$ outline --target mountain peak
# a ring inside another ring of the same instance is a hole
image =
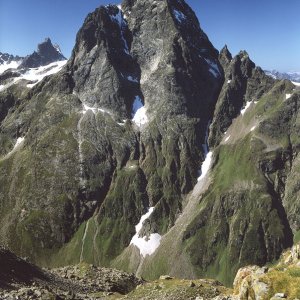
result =
[[[41,66],[47,65],[53,62],[58,61],[66,60],[66,59],[61,52],[59,46],[57,45],[53,45],[50,38],[48,36],[43,42],[38,44],[37,51],[35,51],[31,54],[25,57],[19,68],[35,68]]]
[[[225,45],[221,50],[219,55],[219,59],[222,65],[222,66],[226,68],[226,66],[230,63],[232,59],[232,55],[228,49],[227,45]]]
[[[247,51],[243,50],[241,50],[238,55],[241,59],[243,58],[246,59],[244,58],[249,58],[249,55]]]

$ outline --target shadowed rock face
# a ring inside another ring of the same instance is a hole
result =
[[[66,58],[60,52],[58,47],[53,46],[52,42],[51,42],[50,38],[46,38],[44,42],[40,43],[38,46],[37,52],[35,51],[31,54],[25,57],[22,62],[19,66],[18,68],[20,69],[25,68],[35,68],[41,66],[47,65],[53,62],[57,61],[66,60]]]
[[[184,1],[128,1],[123,1],[122,10],[113,5],[98,8],[87,17],[78,33],[71,58],[60,72],[45,79],[30,90],[14,84],[0,94],[0,242],[7,245],[15,252],[43,265],[64,265],[85,261],[105,266],[114,263],[121,268],[136,271],[140,259],[137,249],[127,248],[135,232],[135,226],[150,206],[155,208],[142,230],[143,234],[157,233],[171,237],[138,269],[146,277],[156,277],[162,273],[187,274],[191,277],[198,275],[220,276],[220,280],[230,282],[237,267],[249,263],[262,264],[278,257],[283,248],[292,244],[291,221],[295,232],[299,230],[297,215],[297,171],[298,143],[297,134],[298,94],[290,82],[278,82],[266,76],[249,58],[245,51],[233,58],[226,46],[219,55],[202,30],[194,13]],[[201,164],[205,157],[207,136],[214,155],[208,190],[199,192],[195,187]],[[180,226],[180,231],[171,230],[181,215],[188,216]],[[252,105],[243,117],[240,112],[247,102],[254,100]],[[224,131],[231,132],[232,138],[225,141]],[[283,99],[290,93],[294,93],[283,105]],[[143,122],[137,121],[136,113],[142,115]],[[174,269],[174,261],[181,266]]]
[[[8,289],[17,284],[23,285],[27,285],[31,284],[35,280],[41,280],[45,281],[50,279],[50,277],[40,269],[35,266],[30,264],[19,258],[7,250],[0,248],[0,263],[1,267],[0,274],[0,289]]]

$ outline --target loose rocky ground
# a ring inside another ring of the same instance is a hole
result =
[[[51,270],[43,270],[19,258],[7,250],[0,248],[0,299],[42,299],[47,300],[58,299],[102,299],[104,297],[113,295],[119,297],[130,292],[138,285],[144,282],[131,274],[113,269],[101,268],[83,263],[76,266],[59,268]]]
[[[86,299],[104,299],[177,300],[274,300],[287,299],[300,300],[300,243],[283,253],[279,261],[269,266],[260,267],[256,266],[248,266],[240,269],[236,275],[232,289],[224,287],[220,282],[208,279],[187,280],[174,278],[167,275],[161,276],[158,280],[147,282],[130,274],[114,269],[102,268],[84,263],[78,265],[54,269],[50,271],[40,269],[15,256],[7,250],[0,249],[0,300],[31,299],[56,300],[71,299],[77,300]]]

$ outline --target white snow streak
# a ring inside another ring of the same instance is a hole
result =
[[[15,147],[14,145],[13,151],[22,143],[24,143],[22,142],[26,139],[23,137],[19,137],[16,142]]]
[[[148,118],[146,114],[146,110],[139,96],[136,96],[133,104],[132,115],[132,121],[137,125],[140,127],[148,122]]]
[[[225,142],[227,142],[230,138],[230,134],[227,138],[226,136]]]
[[[257,126],[253,126],[250,130],[251,132],[254,131],[254,130],[256,127]]]
[[[230,84],[231,82],[231,80],[228,80],[227,83]]]
[[[221,73],[217,64],[213,61],[209,59],[205,58],[204,58],[208,65],[210,66],[209,71],[215,78],[219,78],[217,77],[221,76]]]
[[[117,124],[120,126],[125,126],[125,124],[126,120],[123,120],[123,122],[118,122]]]
[[[127,79],[132,82],[138,83],[139,82],[138,79],[135,78],[131,76],[127,76]]]
[[[300,86],[300,82],[291,82],[296,86]]]
[[[182,13],[182,12],[175,9],[173,9],[173,11],[174,15],[178,22],[180,22],[180,23],[186,20],[186,15]]]
[[[244,115],[247,110],[250,106],[252,102],[253,101],[248,101],[243,109],[240,111],[241,115]]]
[[[287,101],[292,95],[293,94],[286,94],[285,97]]]
[[[107,110],[100,108],[91,107],[86,104],[83,103],[83,108],[82,113],[85,114],[86,114],[88,110],[90,110],[95,114],[97,114],[99,112],[106,113],[112,115],[110,114],[112,113]]]
[[[210,168],[212,160],[213,152],[211,151],[209,152],[208,152],[203,163],[202,162],[201,170],[201,174],[198,178],[197,180],[198,182],[204,178],[207,174]]]
[[[21,145],[22,145],[25,139],[24,137],[19,137],[16,142],[12,150],[3,157],[2,160],[7,158],[12,154],[18,150]]]
[[[154,207],[150,207],[147,213],[141,217],[140,221],[139,222],[135,227],[136,231],[136,233],[133,237],[130,243],[131,244],[135,245],[140,250],[140,254],[144,257],[147,255],[149,255],[153,254],[160,244],[161,236],[157,233],[152,233],[147,239],[147,236],[141,237],[139,237],[139,232],[141,231],[143,224],[144,221],[150,217],[154,210]]]
[[[205,156],[205,160],[203,161],[201,166],[201,170],[199,170],[199,176],[197,180],[198,182],[204,178],[208,172],[210,168],[212,159],[213,152],[208,150],[208,139],[210,122],[209,120],[207,127],[205,138],[205,144],[202,144]]]

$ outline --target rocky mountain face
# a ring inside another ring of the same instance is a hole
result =
[[[16,84],[11,84],[0,92],[0,243],[9,247],[12,251],[41,265],[51,267],[86,262],[104,266],[113,266],[150,278],[157,278],[162,274],[191,278],[202,276],[214,277],[226,284],[231,284],[238,267],[253,263],[260,265],[278,258],[282,251],[293,244],[293,237],[299,236],[299,119],[298,110],[300,98],[299,88],[288,81],[276,81],[268,76],[252,62],[244,50],[233,58],[226,46],[219,54],[202,30],[193,11],[183,0],[166,0],[150,2],[145,0],[124,0],[121,9],[113,5],[103,6],[90,13],[78,33],[71,57],[59,72],[33,83],[26,76]]]

